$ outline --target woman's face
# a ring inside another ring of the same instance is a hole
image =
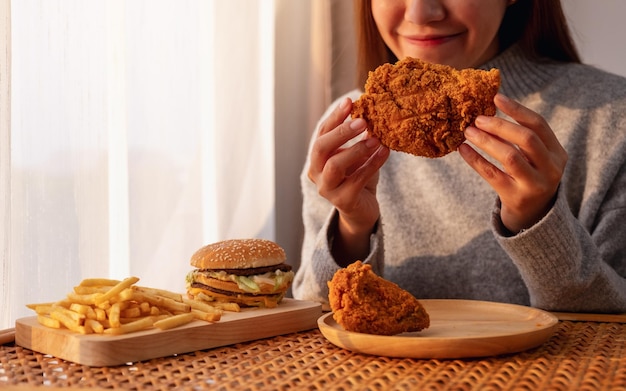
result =
[[[371,0],[372,14],[377,27],[384,41],[399,60],[408,56],[430,62],[449,65],[459,69],[479,66],[498,54],[497,32],[510,0]]]

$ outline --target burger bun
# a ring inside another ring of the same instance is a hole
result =
[[[272,266],[278,265],[284,263],[286,259],[285,251],[277,244],[269,240],[253,238],[255,239],[230,239],[207,245],[197,250],[192,256],[190,261],[191,265],[199,269],[245,269]]]

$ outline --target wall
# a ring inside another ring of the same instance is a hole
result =
[[[626,76],[626,53],[624,41],[626,34],[626,24],[624,20],[626,13],[626,0],[604,0],[600,1],[588,0],[563,0],[564,11],[570,22],[571,28],[584,62],[593,65],[611,72]]]

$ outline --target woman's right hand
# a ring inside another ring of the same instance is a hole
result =
[[[378,139],[367,136],[347,148],[344,144],[366,131],[366,122],[362,119],[345,121],[352,109],[352,101],[347,97],[322,123],[311,150],[308,174],[309,179],[316,184],[319,194],[332,203],[339,212],[338,224],[333,243],[332,251],[337,264],[346,265],[356,260],[363,259],[369,254],[369,237],[373,230],[380,214],[376,193],[379,169],[389,157],[389,149],[381,145]]]

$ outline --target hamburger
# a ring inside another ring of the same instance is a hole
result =
[[[291,266],[285,263],[286,257],[285,251],[273,241],[261,239],[231,239],[207,245],[199,249],[192,255],[190,263],[195,269],[189,272],[186,278],[187,294],[193,299],[210,302],[233,302],[245,307],[275,307],[282,299],[293,281],[294,275]]]

